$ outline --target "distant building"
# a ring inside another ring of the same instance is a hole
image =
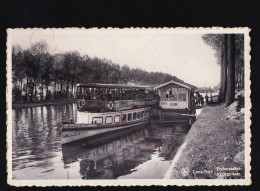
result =
[[[134,80],[129,80],[131,81],[127,82],[127,85],[136,85]]]
[[[166,109],[184,109],[188,108],[188,109],[192,107],[192,101],[191,96],[193,95],[194,91],[197,87],[183,82],[177,82],[172,80],[168,82],[155,87],[155,90],[157,90],[160,97],[160,104],[161,108]]]

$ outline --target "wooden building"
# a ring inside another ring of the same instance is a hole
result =
[[[162,109],[181,110],[187,109],[189,110],[194,106],[192,97],[194,93],[194,89],[198,88],[197,87],[183,82],[177,82],[172,80],[168,82],[155,87],[155,90],[157,90],[160,97],[160,106]]]

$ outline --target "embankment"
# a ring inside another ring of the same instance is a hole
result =
[[[56,105],[63,104],[76,103],[76,101],[74,100],[63,100],[61,101],[50,101],[46,102],[30,103],[13,103],[12,106],[13,109],[18,108],[36,107],[43,106]]]
[[[194,123],[186,137],[185,146],[180,153],[179,157],[166,174],[165,178],[180,179],[194,179],[198,178],[205,179],[228,178],[236,179],[240,178],[244,178],[244,115],[238,114],[242,112],[237,112],[234,102],[228,109],[223,105],[219,105],[212,107],[208,106],[204,108],[196,122]],[[229,117],[233,115],[233,118]]]

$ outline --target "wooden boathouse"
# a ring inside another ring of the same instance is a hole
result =
[[[187,122],[191,123],[194,119],[195,115],[194,90],[198,88],[197,87],[184,82],[177,82],[172,80],[168,82],[155,87],[154,89],[158,92],[159,96],[160,96],[159,107],[152,110],[151,113],[151,122],[158,123],[172,123],[170,122],[177,123]]]
[[[178,110],[189,109],[189,110],[194,106],[193,103],[192,97],[194,93],[194,89],[198,88],[197,87],[186,83],[181,83],[172,80],[168,82],[155,87],[155,90],[157,90],[160,97],[160,102],[159,104],[162,109],[169,109]]]

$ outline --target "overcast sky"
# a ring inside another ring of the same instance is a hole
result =
[[[220,66],[218,65],[214,56],[215,52],[201,40],[201,34],[183,34],[173,33],[169,31],[158,30],[154,31],[149,30],[137,30],[123,31],[101,30],[97,32],[93,30],[85,31],[64,31],[52,29],[40,30],[31,29],[31,30],[22,31],[18,34],[14,34],[11,36],[13,45],[18,43],[22,48],[26,48],[30,47],[30,41],[33,42],[44,39],[50,46],[50,51],[56,48],[64,52],[69,51],[78,51],[81,55],[86,54],[92,57],[96,57],[109,59],[122,66],[122,65],[126,64],[130,67],[135,68],[137,67],[149,71],[162,72],[171,74],[193,85],[200,86],[210,86],[212,87],[218,84],[220,79]]]

